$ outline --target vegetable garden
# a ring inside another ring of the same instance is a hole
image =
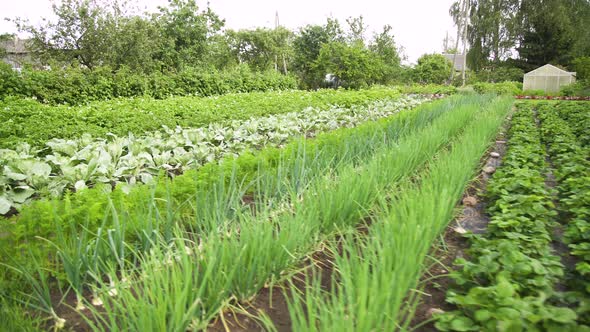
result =
[[[5,100],[0,107],[2,146],[0,153],[0,297],[0,326],[7,330],[140,331],[194,331],[236,327],[224,321],[226,313],[238,311],[260,330],[326,331],[421,330],[411,322],[421,301],[421,280],[434,245],[446,230],[465,189],[479,171],[481,159],[512,112],[507,153],[488,187],[490,221],[486,234],[469,235],[470,248],[451,274],[456,283],[447,295],[455,310],[434,315],[439,330],[583,330],[588,322],[587,283],[583,282],[589,270],[588,217],[589,210],[588,105],[581,103],[519,103],[513,113],[513,97],[472,94],[446,96],[439,100],[431,95],[408,95],[399,89],[379,88],[359,91],[271,92],[204,98],[181,97],[162,100],[123,100],[95,103],[80,107],[44,106],[33,101]],[[254,306],[264,289],[277,289],[285,303],[285,320]],[[575,260],[570,271],[552,245],[559,240],[566,243]],[[548,169],[554,174],[556,185],[552,188],[545,183]],[[553,230],[558,226],[564,231],[556,241]],[[18,126],[6,124],[17,116]],[[28,135],[43,123],[43,129]]]

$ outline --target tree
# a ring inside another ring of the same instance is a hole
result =
[[[340,41],[324,44],[321,49],[319,56],[314,65],[321,72],[334,75],[341,86],[348,88],[354,88],[356,89],[365,87],[375,83],[378,77],[380,65],[379,60],[373,52],[371,52],[360,43],[352,43],[350,44]]]
[[[470,68],[477,70],[487,66],[490,62],[493,64],[509,57],[518,37],[518,25],[519,21],[518,10],[520,0],[469,0],[469,18],[470,24],[467,31],[467,37],[470,48],[467,59]],[[462,14],[460,8],[460,1],[457,1],[451,6],[450,13],[457,25],[462,21]]]
[[[428,84],[444,84],[448,78],[452,66],[451,62],[442,55],[438,54],[425,54],[418,59],[416,67],[414,69],[414,77],[418,82]]]
[[[392,27],[388,25],[383,27],[383,31],[377,34],[374,34],[373,39],[368,47],[376,56],[380,61],[380,68],[378,69],[380,73],[379,83],[386,84],[393,82],[400,77],[401,65],[401,59],[399,50],[395,42],[394,36],[392,32]]]
[[[572,19],[572,25],[579,28],[574,28],[574,44],[572,48],[571,55],[572,58],[576,58],[590,55],[590,29],[586,28],[590,26],[590,2],[586,0],[570,0],[567,5],[567,6],[570,11],[570,15]]]
[[[576,72],[576,75],[577,79],[582,80],[590,80],[590,56],[587,56],[583,57],[579,57],[572,61],[572,66],[571,64],[572,69]]]
[[[168,69],[180,69],[185,66],[192,66],[205,65],[208,58],[208,52],[209,40],[219,32],[225,23],[223,20],[208,7],[204,11],[200,12],[195,0],[169,0],[169,5],[165,7],[159,7],[160,12],[154,16],[154,20],[161,32],[163,40],[160,53],[158,57]]]
[[[590,2],[586,0],[468,0],[470,6],[469,17],[468,38],[469,50],[467,56],[469,67],[477,71],[484,70],[492,70],[507,63],[516,64],[522,69],[529,70],[550,62],[555,64],[568,65],[574,58],[590,54],[590,29],[583,28],[590,25]],[[456,23],[461,21],[460,1],[456,1],[450,8],[450,13]],[[511,58],[517,61],[507,61]]]
[[[363,15],[358,17],[349,17],[346,21],[349,28],[349,32],[347,37],[350,43],[360,43],[364,45],[365,41],[365,35],[367,28],[363,19]]]
[[[64,0],[51,6],[57,20],[45,20],[41,26],[34,26],[24,19],[13,19],[20,31],[32,34],[31,46],[33,53],[43,62],[55,62],[69,64],[79,64],[91,70],[99,66],[109,66],[115,71],[124,66],[135,72],[150,72],[156,70],[179,71],[185,66],[205,65],[209,57],[209,40],[215,37],[225,22],[208,8],[200,12],[195,0],[169,0],[169,6],[159,8],[159,12],[150,16],[131,13],[125,0],[120,1],[102,0]]]
[[[160,63],[155,60],[159,52],[162,41],[161,33],[154,22],[146,18],[138,16],[120,18],[118,26],[113,32],[111,50],[105,57],[103,64],[108,65],[116,70],[122,67],[128,67],[132,72],[145,73],[150,73],[161,68]]]
[[[567,64],[571,59],[571,51],[575,42],[574,37],[574,29],[569,13],[569,9],[565,5],[565,1],[559,0],[523,0],[521,6],[521,10],[523,18],[523,30],[517,49],[519,53],[520,60],[524,62],[523,67],[528,70],[541,66],[548,63],[559,64]]]
[[[292,32],[282,27],[275,28],[277,29],[259,28],[253,30],[227,31],[228,40],[230,49],[239,63],[246,63],[253,69],[261,71],[272,69],[285,71],[286,67],[278,63],[288,58],[291,52],[290,45],[290,41],[292,37]]]
[[[3,58],[6,54],[6,50],[4,47],[4,43],[14,38],[14,35],[10,34],[0,34],[0,58]]]
[[[32,25],[26,20],[18,18],[14,20],[20,31],[30,33],[32,37],[30,47],[34,54],[44,62],[55,61],[70,63],[77,62],[86,67],[91,69],[103,63],[110,51],[113,44],[113,30],[116,26],[122,10],[117,2],[111,3],[99,0],[64,0],[59,4],[53,4],[52,9],[58,20],[54,22],[44,19],[45,24],[38,27]]]
[[[307,88],[316,88],[320,86],[324,79],[325,72],[321,72],[315,64],[317,59],[324,44],[333,42],[344,41],[344,34],[337,20],[329,19],[325,25],[308,25],[300,29],[293,41],[293,67],[300,79],[302,87]]]

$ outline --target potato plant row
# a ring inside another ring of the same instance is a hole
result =
[[[211,123],[221,123],[233,120],[245,120],[251,118],[300,111],[308,107],[329,108],[335,105],[345,107],[366,105],[377,100],[399,97],[402,93],[428,93],[428,89],[378,87],[370,89],[354,91],[340,90],[296,91],[274,91],[230,94],[210,97],[173,97],[160,100],[149,98],[124,98],[93,102],[78,106],[61,105],[49,106],[32,99],[10,98],[0,101],[0,148],[15,148],[20,142],[25,142],[36,148],[43,148],[46,142],[53,138],[76,139],[87,133],[95,137],[103,137],[110,133],[120,136],[124,136],[131,132],[136,135],[159,130],[164,126],[171,128],[178,126],[190,128],[207,126]]]
[[[579,145],[586,148],[590,148],[590,103],[584,102],[579,103],[573,102],[569,102],[567,103],[561,103],[554,105],[556,106],[551,109],[558,114],[560,118],[566,121],[572,132],[576,137]]]
[[[542,123],[543,141],[548,145],[548,152],[555,168],[555,175],[559,185],[557,186],[559,202],[558,209],[561,219],[565,226],[564,240],[569,246],[572,255],[577,258],[572,286],[575,290],[569,297],[574,304],[580,309],[579,313],[585,324],[590,324],[590,308],[587,303],[590,302],[590,283],[587,278],[590,274],[590,163],[588,149],[583,148],[580,141],[568,124],[556,114],[556,108],[549,105],[543,105],[538,108],[538,113]]]
[[[27,264],[36,260],[25,259],[15,268],[29,285],[27,303],[43,310],[53,317],[56,327],[63,323],[54,309],[55,303],[46,301],[46,287],[33,287],[44,266],[55,272],[80,300],[80,310],[90,310],[92,318],[88,321],[94,330],[200,330],[231,300],[247,301],[268,282],[280,278],[285,269],[298,263],[327,236],[346,227],[354,227],[375,203],[379,194],[409,176],[474,120],[478,111],[491,101],[491,97],[474,96],[453,98],[427,104],[387,119],[319,135],[315,140],[292,142],[283,149],[265,149],[251,157],[244,155],[221,164],[210,164],[192,175],[185,175],[150,186],[136,186],[129,195],[134,201],[117,201],[116,196],[110,196],[97,206],[67,220],[56,210],[46,209],[47,215],[55,218],[44,222],[53,228],[51,240],[57,265]],[[88,195],[86,200],[66,202],[61,208],[75,210],[95,203]],[[91,213],[104,213],[97,228],[87,223]],[[84,297],[84,290],[91,289],[97,298]],[[24,225],[23,213],[15,223]],[[33,240],[29,237],[26,246],[30,248]],[[46,277],[40,283],[49,284]],[[49,207],[57,202],[46,202]],[[39,256],[47,257],[46,251]]]
[[[482,235],[470,235],[470,248],[467,252],[468,258],[456,261],[460,268],[451,275],[457,285],[447,292],[447,301],[457,306],[458,310],[437,315],[436,327],[442,331],[585,331],[589,328],[578,323],[579,314],[564,303],[561,294],[555,290],[555,286],[564,276],[564,267],[551,245],[553,228],[557,214],[553,202],[553,191],[546,186],[545,177],[548,167],[545,161],[545,150],[532,106],[520,103],[518,109],[513,116],[509,136],[509,147],[501,166],[494,175],[487,188],[488,207],[487,211],[491,217],[486,233]]]
[[[178,127],[136,136],[132,134],[122,137],[110,134],[103,138],[92,138],[89,134],[77,139],[52,139],[46,143],[47,148],[40,151],[25,143],[14,150],[0,149],[0,215],[5,214],[34,198],[50,196],[59,198],[67,190],[79,191],[99,183],[122,186],[126,189],[137,183],[150,183],[162,170],[172,175],[179,174],[185,170],[198,168],[207,163],[229,156],[236,156],[248,150],[258,149],[264,146],[280,146],[295,136],[304,135],[308,136],[342,127],[353,127],[366,121],[376,120],[416,106],[427,99],[418,97],[399,97],[401,98],[377,101],[365,106],[353,106],[349,108],[332,107],[327,109],[307,108],[301,111],[248,119],[240,121],[236,120],[226,124],[214,123],[198,128],[184,128]]]

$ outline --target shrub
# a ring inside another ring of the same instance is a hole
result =
[[[503,94],[516,95],[522,93],[522,83],[518,82],[510,82],[492,83],[488,83],[481,82],[473,84],[473,89],[478,93],[490,93]]]
[[[20,74],[12,70],[9,65],[1,64],[0,69],[0,99],[10,96],[28,97],[36,99],[44,103],[55,105],[59,104],[78,105],[94,101],[107,100],[119,97],[137,97],[148,96],[158,99],[163,99],[172,96],[196,95],[203,96],[219,95],[234,92],[246,92],[276,90],[295,89],[297,85],[296,79],[292,76],[279,73],[275,71],[254,72],[246,66],[239,66],[229,71],[208,70],[197,68],[187,68],[180,72],[155,72],[148,74],[137,73],[124,66],[116,70],[106,67],[99,67],[92,70],[85,69],[75,66],[60,68],[56,66],[49,70],[40,70],[27,67]]]

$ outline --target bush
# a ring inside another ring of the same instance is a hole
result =
[[[480,82],[486,82],[495,83],[509,81],[518,82],[522,82],[524,77],[524,72],[522,69],[514,67],[503,67],[491,68],[487,68],[480,71],[476,74],[476,80]]]
[[[495,93],[500,95],[502,94],[517,95],[522,93],[522,83],[518,82],[510,82],[492,83],[488,83],[481,82],[473,84],[473,88],[476,92],[481,94],[488,93]]]
[[[438,54],[425,54],[419,58],[413,74],[415,80],[421,83],[432,84],[444,84],[449,78],[451,72],[452,64],[449,60],[442,55]]]
[[[589,97],[590,95],[590,79],[586,80],[584,80],[576,82],[572,84],[565,86],[561,88],[560,93],[563,96],[572,96]]]
[[[135,73],[125,66],[115,71],[108,67],[99,67],[91,71],[77,66],[47,70],[40,70],[29,67],[24,69],[20,74],[12,70],[9,65],[1,64],[0,69],[0,99],[4,99],[8,96],[30,97],[38,100],[43,103],[55,105],[59,104],[78,105],[94,101],[107,100],[120,97],[140,97],[147,96],[162,100],[171,96],[189,96],[193,95],[206,96],[219,95],[228,93],[294,89],[298,86],[296,80],[293,76],[281,74],[275,71],[259,72],[254,72],[246,66],[240,66],[229,71],[207,70],[196,68],[187,68],[180,72],[169,72],[163,73],[158,71],[148,74]]]
[[[552,95],[556,95],[556,93],[546,92],[543,90],[538,89],[536,90],[526,90],[522,92],[523,95],[530,96],[543,96]]]
[[[571,66],[576,73],[576,76],[578,80],[590,80],[590,56],[585,56],[587,57],[581,57],[577,58],[572,61],[572,66]]]

